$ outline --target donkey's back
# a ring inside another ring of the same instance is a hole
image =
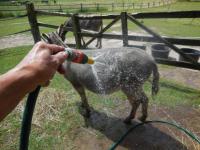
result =
[[[101,50],[93,52],[89,51],[83,51],[90,56],[94,56],[95,64],[91,66],[89,65],[82,65],[71,63],[65,66],[68,73],[67,72],[66,77],[70,80],[77,81],[87,89],[96,93],[105,93],[103,94],[111,93],[125,86],[132,85],[140,85],[144,83],[148,79],[151,74],[154,67],[155,67],[155,63],[153,59],[144,51],[140,49],[132,48],[124,48],[122,49],[115,49]],[[67,77],[70,76],[70,78]]]

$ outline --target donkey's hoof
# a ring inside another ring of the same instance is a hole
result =
[[[140,122],[145,122],[147,117],[148,116],[142,116],[137,118],[139,119],[138,120],[142,121]]]
[[[132,124],[131,123],[131,119],[130,118],[126,118],[123,122],[128,125]]]
[[[83,116],[86,118],[90,118],[90,114],[91,116],[90,111],[91,110],[85,110],[85,113],[84,111]]]

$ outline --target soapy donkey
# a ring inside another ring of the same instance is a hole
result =
[[[86,96],[85,89],[93,92],[99,94],[109,94],[121,90],[127,97],[132,107],[131,111],[128,117],[123,121],[126,123],[131,123],[131,120],[134,119],[137,109],[141,103],[142,107],[142,116],[138,118],[143,122],[145,121],[148,115],[147,111],[148,107],[148,98],[144,92],[143,88],[143,84],[147,81],[152,73],[152,95],[158,94],[159,86],[159,74],[157,66],[153,58],[150,56],[143,50],[136,48],[129,48],[121,47],[123,48],[118,48],[99,50],[85,50],[84,53],[88,55],[93,57],[95,63],[93,65],[85,64],[77,64],[69,61],[65,61],[63,65],[65,71],[64,75],[66,79],[70,81],[73,86],[79,94],[81,98],[83,108],[85,109],[84,117],[90,117],[90,107]],[[57,42],[57,38],[53,38],[51,41],[51,43],[62,45]],[[48,38],[52,39],[51,36]]]

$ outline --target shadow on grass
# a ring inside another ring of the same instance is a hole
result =
[[[129,149],[140,150],[167,150],[171,149],[176,150],[187,150],[187,148],[181,143],[174,138],[164,132],[153,126],[148,124],[137,128],[137,129],[131,132],[120,145],[124,147]],[[114,142],[116,142],[131,126],[135,124],[135,125],[139,122],[134,121],[133,120],[132,125],[126,125],[123,123],[123,119],[121,118],[110,116],[103,112],[100,112],[96,110],[92,110],[90,118],[85,118],[85,125],[99,131],[100,132],[106,136],[106,137]],[[80,114],[82,109],[78,103]]]

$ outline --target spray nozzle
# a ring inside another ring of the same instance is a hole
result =
[[[91,64],[95,63],[94,62],[94,61],[93,59],[89,57],[81,51],[80,50],[76,50],[69,48],[65,48],[65,50],[68,55],[68,56],[67,60],[71,61],[75,63],[86,64],[86,63]]]

